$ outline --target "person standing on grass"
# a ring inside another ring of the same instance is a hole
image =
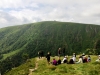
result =
[[[44,53],[41,49],[41,59],[44,55]]]
[[[61,55],[61,48],[59,48],[58,51],[58,57],[62,56]]]
[[[49,51],[46,56],[46,58],[49,65],[50,63],[50,59],[51,53]]]
[[[40,50],[38,53],[39,60],[41,56]]]

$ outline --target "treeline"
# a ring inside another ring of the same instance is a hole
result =
[[[27,53],[23,53],[21,50],[21,52],[14,55],[5,59],[5,60],[0,61],[0,71],[2,75],[3,75],[7,72],[16,67],[17,67],[22,64],[26,62],[27,59],[29,59],[29,55]]]

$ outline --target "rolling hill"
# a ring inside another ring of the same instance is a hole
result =
[[[87,24],[74,23],[66,22],[49,21],[46,21],[42,22],[34,23],[22,25],[9,27],[3,28],[0,29],[0,64],[0,69],[3,73],[9,70],[13,67],[19,66],[20,64],[24,63],[25,60],[29,58],[36,57],[38,52],[38,51],[42,50],[44,53],[44,55],[49,51],[52,55],[53,56],[57,55],[57,49],[60,47],[65,49],[66,54],[71,55],[74,51],[77,54],[84,52],[88,54],[96,54],[100,53],[100,27],[99,25]],[[5,70],[3,67],[5,67],[6,66]]]

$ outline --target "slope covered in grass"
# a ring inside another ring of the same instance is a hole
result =
[[[53,50],[52,54],[55,55],[56,55],[56,51],[59,47],[63,48],[64,47],[66,48],[66,52],[69,54],[71,54],[73,52],[77,53],[84,52],[89,52],[85,50],[88,49],[90,49],[92,52],[92,49],[98,49],[99,45],[96,44],[99,43],[100,37],[100,27],[99,25],[83,24],[76,23],[62,22],[51,21],[47,21],[45,22],[41,22],[29,24],[19,26],[15,26],[3,28],[0,29],[0,54],[5,54],[9,56],[10,52],[17,50],[24,51],[24,53],[30,54],[29,55],[29,57],[32,57],[37,56],[37,52],[40,50],[42,50],[46,52],[51,51]],[[16,51],[15,54],[19,52],[20,51]],[[33,54],[34,52],[34,56]]]
[[[88,63],[76,64],[63,64],[55,66],[52,65],[48,65],[46,59],[44,58],[40,59],[36,58],[33,58],[29,60],[24,64],[18,67],[13,69],[4,75],[28,75],[29,73],[29,69],[31,69],[35,67],[35,63],[37,60],[38,66],[37,71],[36,69],[33,73],[32,71],[32,75],[63,75],[61,74],[68,75],[100,75],[100,70],[99,72],[100,68],[100,62],[95,62],[95,61],[97,58],[97,56],[93,56],[92,54],[91,59],[92,57],[92,61]],[[52,62],[52,58],[54,58],[58,59],[58,57],[52,57],[51,60]],[[63,58],[62,56],[61,59]],[[78,58],[77,59],[78,61]]]

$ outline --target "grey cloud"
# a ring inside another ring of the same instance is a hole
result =
[[[16,17],[12,16],[9,14],[4,12],[0,12],[0,19],[3,19],[0,24],[0,28],[3,27],[12,26],[13,25],[17,25],[19,21]]]
[[[100,24],[100,20],[99,22],[100,16],[100,9],[99,11],[100,7],[100,0],[58,0],[60,1],[56,0],[10,0],[10,2],[5,2],[5,0],[2,0],[0,3],[0,10],[4,11],[2,12],[0,12],[3,15],[0,15],[1,19],[7,21],[4,24],[5,25],[7,26],[12,25],[27,23],[40,21],[49,20],[54,20],[63,21],[70,22],[68,21],[72,22],[87,23]],[[5,9],[9,8],[18,9],[22,9],[20,10],[10,10],[6,11],[2,9],[6,8]],[[3,23],[1,24],[3,25]]]

